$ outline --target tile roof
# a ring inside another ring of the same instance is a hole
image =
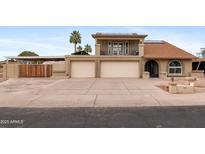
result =
[[[102,33],[96,32],[98,33],[92,34],[93,39],[94,38],[97,38],[104,37],[102,38],[107,37],[119,37],[123,38],[127,37],[134,38],[144,38],[148,36],[144,34],[130,33]]]
[[[197,58],[193,55],[167,42],[163,41],[145,41],[144,48],[144,57],[147,58],[167,59],[194,59]]]

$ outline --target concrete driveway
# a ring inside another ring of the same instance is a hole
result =
[[[5,81],[0,83],[0,107],[36,108],[65,107],[131,107],[154,106],[178,106],[201,105],[205,105],[205,93],[185,94],[170,94],[160,89],[155,85],[159,85],[164,82],[159,79],[152,79],[148,80],[138,79],[62,79],[58,79],[28,78],[23,78],[19,79],[13,79]]]

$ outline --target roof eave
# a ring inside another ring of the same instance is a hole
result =
[[[180,59],[189,60],[190,59],[191,60],[196,58],[194,57],[160,57],[148,56],[144,56],[144,58],[149,59]]]
[[[144,38],[148,36],[149,35],[107,35],[99,34],[101,35],[97,34],[91,34],[91,35],[94,39],[99,38],[116,38],[114,37],[118,38],[116,37],[127,38]]]
[[[66,58],[63,56],[5,56],[6,59],[10,59],[11,61],[11,59],[20,60],[52,60],[57,59],[55,60],[60,60]]]

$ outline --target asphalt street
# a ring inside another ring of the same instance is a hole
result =
[[[118,107],[110,108],[95,108],[91,107],[85,108],[0,108],[0,127],[9,127],[44,128],[196,128],[205,127],[205,106],[179,106],[175,107],[173,106],[171,107],[130,107],[116,108]]]

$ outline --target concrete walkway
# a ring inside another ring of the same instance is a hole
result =
[[[205,105],[205,93],[185,94],[170,94],[162,90],[156,86],[164,82],[159,79],[152,79],[148,80],[138,79],[59,79],[61,80],[53,79],[40,78],[36,79],[28,79],[22,78],[20,79],[13,79],[5,81],[0,83],[0,107],[9,107],[28,108],[33,107],[37,108],[62,107],[131,107],[154,106],[180,106],[201,105]]]

